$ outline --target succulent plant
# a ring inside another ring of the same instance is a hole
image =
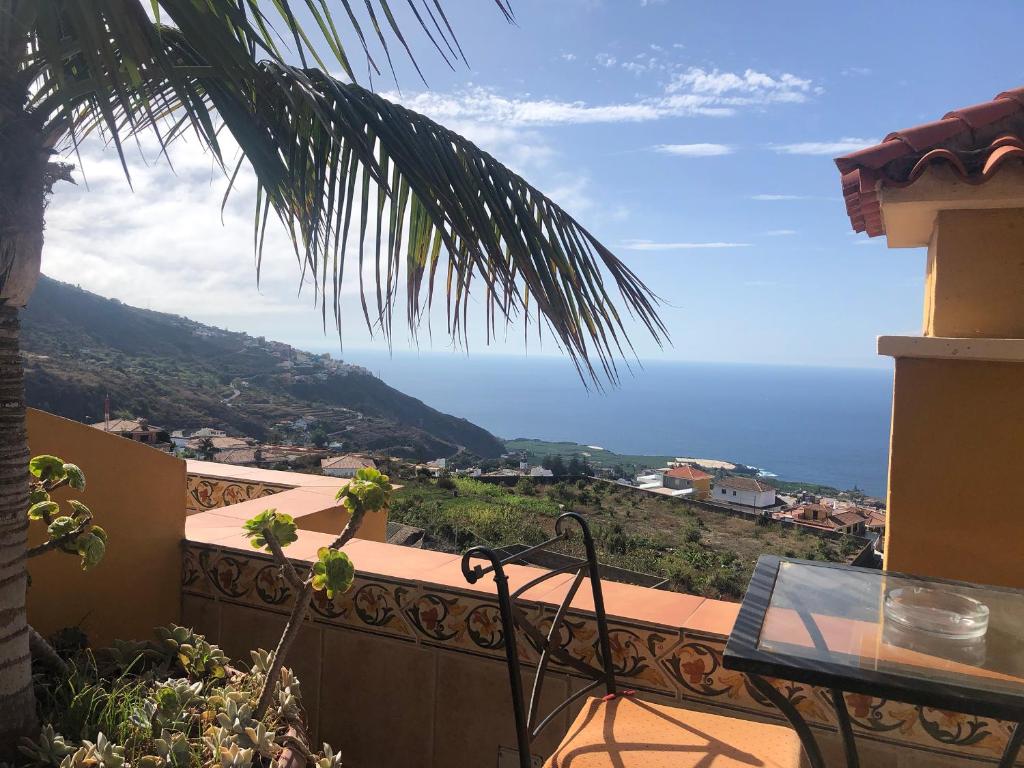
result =
[[[19,751],[34,763],[50,766],[59,766],[64,758],[75,751],[74,747],[66,743],[63,736],[55,731],[52,725],[47,724],[42,727],[38,741],[25,737],[21,739],[18,747]]]
[[[244,523],[245,534],[254,548],[270,550],[265,533],[269,530],[272,536],[282,548],[287,546],[297,540],[297,526],[292,516],[283,513],[279,513],[274,509],[267,509]]]
[[[128,641],[116,639],[110,648],[105,649],[108,660],[122,670],[127,670],[140,662],[152,661],[160,658],[160,654],[146,641]]]
[[[287,722],[301,719],[300,690],[300,681],[290,668],[284,667],[281,669],[278,693],[278,714]]]
[[[173,730],[187,726],[189,706],[195,703],[206,705],[201,693],[202,682],[191,683],[187,678],[167,680],[149,697],[143,703],[145,718],[149,725],[155,729],[169,729]]]
[[[239,742],[263,756],[267,757],[271,757],[277,750],[274,740],[274,733],[268,730],[266,726],[263,722],[259,722],[253,727],[246,727],[244,730],[244,737],[239,735]]]
[[[191,763],[192,749],[190,742],[184,733],[178,732],[173,732],[163,729],[160,737],[153,740],[154,747],[162,760],[169,765],[183,768]]]
[[[245,736],[247,728],[252,728],[255,724],[252,715],[252,708],[248,702],[239,704],[233,697],[226,697],[222,711],[217,714],[217,722],[230,733],[239,736]]]
[[[357,471],[354,478],[339,490],[335,497],[352,513],[377,511],[387,504],[392,488],[389,477],[374,468],[362,468]]]
[[[26,515],[30,521],[41,521],[47,525],[48,548],[80,556],[82,569],[89,570],[101,561],[105,553],[108,534],[100,527],[92,524],[93,514],[83,502],[73,499],[68,501],[69,514],[63,514],[59,503],[51,498],[50,492],[65,486],[80,491],[86,487],[84,472],[75,464],[67,463],[55,456],[43,454],[33,457],[29,463],[30,484],[29,505]],[[31,556],[45,552],[47,548],[38,548]]]
[[[173,653],[189,677],[222,679],[226,677],[227,657],[219,647],[210,643],[201,635],[195,633],[192,629],[171,624],[167,627],[159,627],[156,631],[157,637],[167,649]]]
[[[327,547],[323,547],[318,550],[318,558],[313,567],[312,587],[317,590],[325,590],[328,598],[333,598],[336,593],[345,593],[351,588],[355,574],[353,563],[346,553]]]
[[[258,649],[250,652],[251,657],[253,662],[252,667],[252,671],[262,675],[266,675],[270,668],[274,658],[274,651],[268,651],[264,649]]]
[[[329,744],[323,742],[323,756],[316,760],[316,768],[341,768],[342,764],[341,759],[341,752],[335,753]]]
[[[81,746],[73,753],[68,755],[61,761],[60,768],[121,768],[125,765],[124,748],[115,744],[100,732],[95,743],[84,739]]]
[[[238,744],[231,744],[229,748],[221,747],[219,751],[219,756],[221,768],[249,768],[252,762],[253,750],[239,747]]]
[[[235,737],[225,728],[218,726],[211,726],[205,732],[203,738],[203,742],[211,751],[215,755],[219,755],[221,749],[228,747],[235,742]]]

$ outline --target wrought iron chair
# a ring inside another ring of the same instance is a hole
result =
[[[555,768],[577,765],[652,766],[761,766],[765,768],[796,768],[799,764],[800,743],[789,728],[689,711],[632,699],[632,691],[618,691],[596,551],[588,523],[579,513],[566,512],[556,520],[554,538],[504,558],[490,548],[479,546],[469,549],[462,558],[462,572],[471,585],[491,573],[495,581],[511,692],[520,768],[532,768],[532,745],[541,733],[568,705],[599,688],[602,698],[592,697],[584,706],[565,738],[545,765]],[[561,648],[559,630],[578,591],[589,577],[597,629],[597,665],[591,665]],[[504,567],[525,562],[531,556],[570,536],[570,521],[581,528],[586,558],[545,572],[512,591]],[[576,574],[545,631],[515,604],[526,592],[558,574]],[[590,681],[544,714],[539,711],[545,676],[553,659]],[[529,700],[525,698],[517,634],[521,633],[539,653]],[[731,746],[737,739],[743,742],[742,749]]]
[[[520,764],[521,768],[531,768],[531,745],[545,727],[570,703],[603,685],[607,696],[617,692],[606,616],[594,543],[587,521],[576,512],[567,512],[556,518],[555,537],[502,559],[494,550],[480,546],[469,549],[462,558],[462,572],[470,584],[493,572],[497,589],[504,644],[509,673]],[[598,630],[598,646],[601,668],[594,667],[571,655],[559,646],[559,630],[568,608],[587,576],[590,580]],[[568,538],[570,532],[567,524],[570,520],[577,523],[582,531],[586,555],[585,560],[547,571],[511,592],[504,566],[524,562],[529,556]],[[516,599],[539,584],[555,576],[574,571],[575,578],[556,611],[546,634],[515,605]],[[546,672],[552,657],[586,677],[591,678],[591,682],[565,699],[538,723],[540,699]],[[540,653],[528,707],[524,696],[516,629],[520,629]],[[472,564],[474,559],[488,560],[491,565]]]

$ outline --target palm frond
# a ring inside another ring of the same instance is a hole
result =
[[[257,0],[158,0],[161,13],[174,27],[152,22],[137,0],[37,0],[24,69],[36,83],[31,108],[47,117],[50,147],[67,138],[74,145],[88,131],[103,130],[129,171],[122,143],[143,131],[154,131],[162,147],[189,130],[223,163],[217,133],[223,125],[238,142],[258,181],[254,238],[259,262],[271,208],[292,236],[303,274],[315,278],[325,317],[330,303],[340,331],[342,284],[346,263],[357,260],[365,322],[391,340],[394,309],[404,282],[408,326],[414,334],[429,313],[435,292],[444,291],[448,333],[467,342],[470,296],[484,306],[487,341],[497,332],[498,324],[519,318],[545,322],[584,378],[617,380],[616,361],[632,349],[617,301],[659,342],[666,336],[653,293],[589,231],[537,189],[464,138],[429,119],[353,83],[339,81],[305,59],[303,48],[322,66],[287,0],[275,0],[273,19]],[[439,2],[407,0],[442,56],[463,57]],[[339,60],[345,56],[325,0],[303,0]],[[381,15],[404,48],[409,49],[387,0],[363,0],[382,44]],[[288,36],[305,64],[291,65],[281,52]],[[372,259],[375,285],[362,286],[364,264]],[[506,0],[494,0],[504,15],[512,17]],[[352,20],[362,47],[369,48],[360,26]],[[347,15],[354,20],[354,9],[342,0]]]
[[[582,225],[533,186],[466,139],[435,122],[359,86],[338,81],[319,71],[265,63],[261,69],[274,85],[254,90],[254,100],[240,105],[236,93],[220,89],[217,79],[203,80],[213,104],[248,156],[266,158],[270,148],[288,148],[256,170],[261,189],[297,240],[305,270],[318,278],[323,297],[332,300],[336,322],[342,321],[339,268],[349,260],[350,230],[358,243],[373,242],[376,311],[364,307],[367,322],[389,338],[400,278],[404,273],[408,327],[416,329],[430,306],[443,251],[449,255],[446,282],[448,333],[466,339],[465,319],[472,289],[480,291],[486,311],[488,341],[500,321],[526,314],[528,296],[559,342],[586,375],[616,378],[615,360],[629,350],[628,333],[607,286],[617,286],[622,303],[656,340],[666,332],[656,312],[656,299],[641,281]],[[376,207],[368,198],[370,185],[376,188]]]

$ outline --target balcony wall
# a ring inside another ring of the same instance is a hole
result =
[[[55,494],[55,499],[78,498],[93,511],[97,523],[107,531],[110,540],[104,560],[91,571],[82,573],[78,557],[51,552],[30,561],[31,586],[28,590],[28,619],[43,635],[68,626],[79,626],[97,646],[107,645],[115,638],[149,637],[154,627],[179,620],[180,598],[181,541],[185,534],[185,520],[181,506],[181,489],[186,481],[185,462],[159,450],[43,411],[29,409],[27,421],[31,455],[49,453],[81,466],[88,481],[83,493],[63,489]],[[37,545],[46,539],[44,525],[37,523],[30,526],[30,545]]]
[[[229,537],[237,535],[241,523],[269,507],[293,516],[299,529],[337,535],[348,521],[349,513],[335,498],[337,491],[349,481],[328,476],[260,469],[193,460],[189,460],[186,500],[186,512],[190,518],[200,512],[217,516],[209,519],[220,521],[224,534]],[[386,540],[387,510],[365,516],[357,534],[359,538],[380,541]]]
[[[289,660],[300,677],[314,735],[341,748],[350,768],[430,767],[494,768],[499,748],[515,745],[497,606],[489,580],[470,587],[462,576],[458,556],[355,539],[346,547],[360,574],[350,593],[329,600],[319,595]],[[779,720],[743,675],[722,668],[722,652],[738,606],[688,595],[605,582],[605,597],[611,622],[612,644],[621,683],[648,699],[745,718]],[[182,598],[183,620],[220,642],[230,654],[245,657],[253,646],[273,648],[291,605],[292,592],[280,582],[270,559],[249,549],[243,541],[216,537],[198,516],[184,551]],[[846,699],[857,728],[863,766],[974,766],[991,762],[1000,754],[1010,728],[1009,724],[852,695]],[[778,686],[819,731],[831,765],[842,765],[832,710],[823,690],[780,682]],[[587,596],[577,596],[561,643],[580,658],[593,659],[596,631]],[[554,579],[527,595],[533,612],[549,617],[567,588],[568,576]],[[288,554],[309,562],[329,536],[303,531]],[[553,702],[582,683],[564,667],[554,667],[547,692]],[[537,751],[547,755],[568,727],[573,712],[553,723]],[[513,566],[508,573],[514,589],[538,572],[534,568]],[[523,643],[524,662],[536,661],[535,651]]]
[[[82,497],[111,535],[107,559],[94,571],[82,575],[74,558],[48,555],[45,568],[33,563],[29,617],[43,632],[79,623],[97,643],[150,635],[153,626],[179,620],[209,635],[240,661],[255,647],[273,648],[291,606],[292,595],[269,558],[253,550],[241,534],[241,522],[270,504],[295,515],[301,532],[288,554],[306,563],[339,532],[346,518],[333,499],[339,480],[190,461],[188,469],[189,516],[181,509],[181,488],[186,485],[185,463],[158,451],[39,411],[29,414],[30,445],[35,453],[50,452],[83,465],[90,483]],[[360,573],[352,590],[329,601],[319,595],[288,662],[298,671],[314,735],[341,748],[349,768],[429,767],[494,768],[499,748],[514,745],[506,671],[492,582],[466,585],[455,555],[394,546],[361,537],[346,545]],[[617,670],[623,685],[652,700],[744,718],[780,720],[743,675],[722,668],[722,652],[737,612],[737,605],[607,581],[605,591]],[[995,763],[1009,734],[1010,724],[852,695],[846,698],[860,741],[863,767],[975,766]],[[830,705],[823,690],[778,682],[779,688],[816,727],[830,764],[842,765]],[[580,658],[593,659],[596,632],[584,588],[572,607],[562,645]],[[528,596],[534,613],[549,617],[567,588],[568,576],[551,580]],[[556,701],[583,683],[565,668],[556,665],[547,685],[548,700]],[[536,751],[547,754],[567,728],[572,712],[554,722]],[[383,537],[385,513],[369,521],[360,536]],[[508,569],[513,588],[538,572],[529,566]],[[535,652],[522,645],[527,674]]]

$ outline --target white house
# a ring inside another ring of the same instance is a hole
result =
[[[529,469],[528,475],[531,477],[553,477],[553,472],[549,469],[544,468],[535,466]]]
[[[730,475],[716,480],[712,487],[710,500],[721,503],[729,503],[759,509],[775,505],[775,488],[762,480],[750,477]]]
[[[353,454],[339,456],[321,459],[321,468],[324,474],[335,477],[353,478],[358,470],[364,468],[376,468],[375,462],[371,459]]]
[[[208,427],[204,427],[196,430],[176,430],[172,432],[170,436],[175,448],[184,448],[190,440],[208,438],[222,438],[227,436],[225,431]]]

